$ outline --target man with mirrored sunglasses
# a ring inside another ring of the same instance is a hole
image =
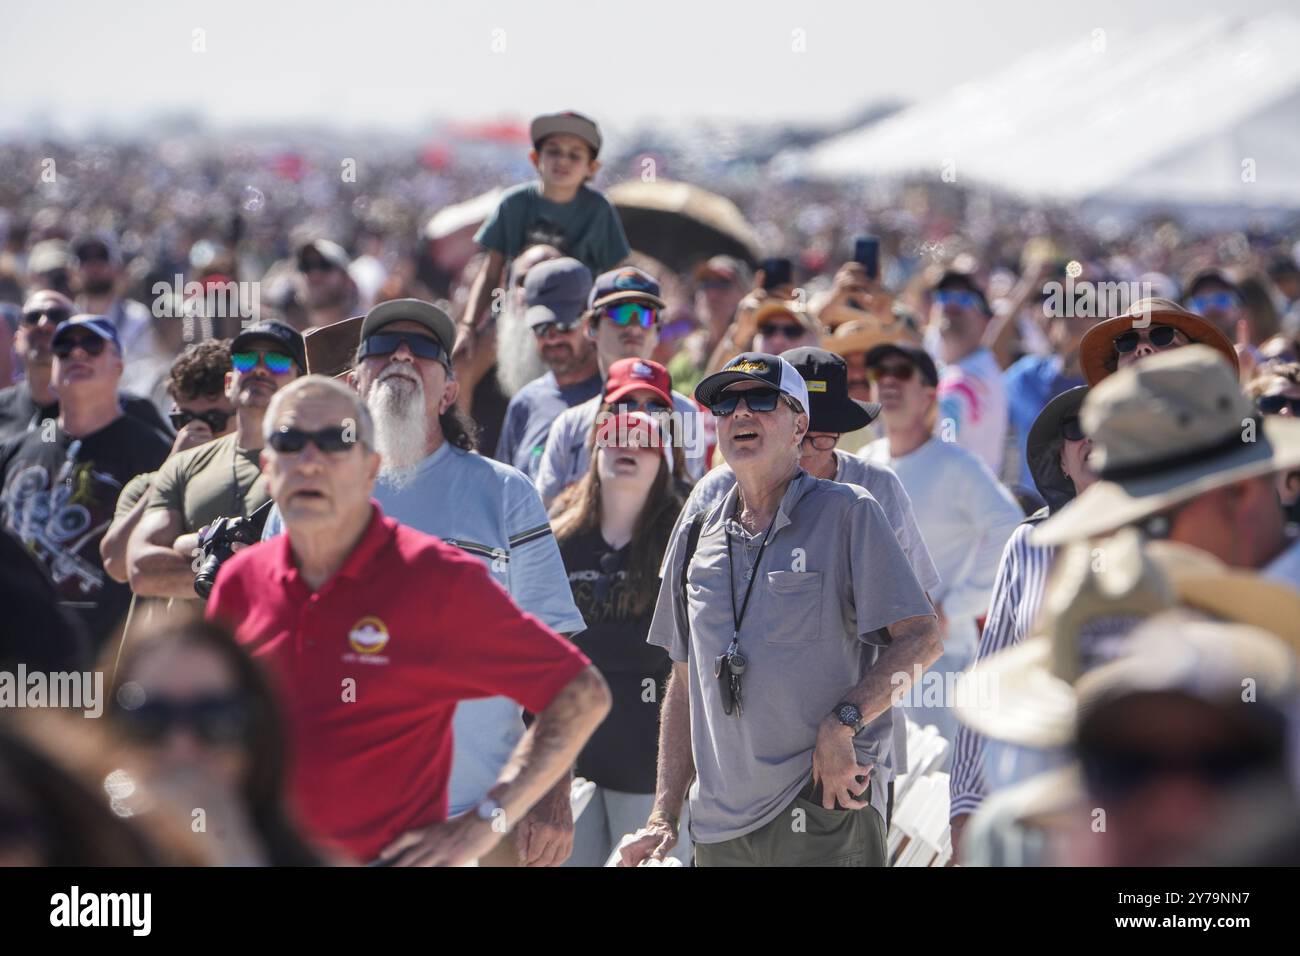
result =
[[[269,499],[257,456],[263,446],[262,427],[264,415],[274,393],[307,371],[302,334],[280,322],[263,322],[247,328],[230,342],[231,367],[224,377],[224,394],[234,409],[234,428],[229,434],[174,456],[161,468],[152,485],[146,510],[130,538],[126,555],[131,589],[139,596],[191,600],[197,599],[193,580],[202,563],[200,540],[202,530],[222,518],[248,517]]]
[[[564,488],[578,480],[587,470],[590,437],[596,417],[611,392],[621,390],[625,382],[613,380],[613,369],[640,370],[634,377],[647,383],[652,377],[671,403],[675,424],[675,440],[683,448],[686,476],[692,483],[707,471],[707,446],[698,406],[688,397],[673,389],[671,377],[663,366],[650,359],[658,343],[659,315],[666,306],[657,280],[638,268],[624,266],[599,275],[588,296],[587,335],[595,344],[600,373],[604,383],[601,393],[559,415],[551,429],[533,476],[548,507]]]
[[[510,400],[493,457],[515,467],[531,478],[535,477],[548,434],[554,422],[563,412],[599,394],[601,383],[595,344],[584,332],[583,319],[592,282],[591,274],[578,259],[563,257],[536,264],[528,270],[523,291],[526,322],[533,334],[535,346],[549,371],[521,388]]]
[[[76,311],[71,299],[58,292],[48,289],[35,292],[23,303],[14,337],[13,347],[23,379],[0,390],[0,441],[40,428],[45,421],[55,422],[59,415],[59,400],[52,381],[53,354],[51,343],[55,330],[60,323],[72,317]],[[174,436],[151,401],[122,391],[119,383],[118,401],[124,413],[153,429],[170,441]]]
[[[698,385],[695,396],[718,417],[719,443],[737,482],[704,516],[682,524],[672,539],[648,641],[668,650],[674,666],[661,713],[660,752],[655,805],[644,830],[621,852],[623,866],[662,857],[679,841],[677,827],[688,786],[696,866],[885,865],[886,790],[892,752],[892,694],[941,652],[934,611],[879,503],[861,487],[812,477],[800,468],[801,446],[809,428],[807,383],[784,357],[744,352]]]
[[[314,375],[292,384],[275,398],[264,425],[267,444],[261,453],[272,494],[282,512],[285,534],[235,555],[217,578],[207,615],[227,622],[281,683],[295,755],[293,788],[304,823],[316,834],[341,845],[358,860],[400,865],[462,865],[490,854],[557,785],[568,795],[568,768],[610,706],[604,681],[577,648],[513,604],[480,559],[385,513],[372,494],[383,465],[376,424],[365,401],[341,382]],[[453,778],[453,718],[465,704],[500,694],[537,715],[528,740],[516,739],[471,807],[449,810],[449,779]],[[447,339],[455,335],[451,319],[440,312]],[[407,362],[405,345],[395,354],[394,369]]]
[[[122,487],[138,474],[154,471],[167,455],[169,442],[160,434],[123,413],[116,397],[123,364],[115,329],[103,316],[77,315],[60,323],[50,340],[52,359],[51,380],[61,399],[58,417],[12,439],[0,448],[0,501],[4,528],[20,539],[52,581],[63,606],[80,617],[99,648],[116,636],[130,602],[130,590],[107,575],[98,549]]]

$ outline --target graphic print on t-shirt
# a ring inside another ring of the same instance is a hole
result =
[[[27,465],[15,471],[3,492],[3,502],[9,528],[47,569],[62,598],[69,602],[93,601],[104,585],[104,574],[98,559],[98,538],[112,521],[116,501],[122,486],[112,475],[96,470],[94,461],[75,462],[75,444],[64,464],[53,480],[47,467],[38,463]]]
[[[564,230],[557,224],[543,216],[540,216],[529,225],[525,237],[524,249],[534,245],[550,245],[564,252],[565,248],[565,237]]]

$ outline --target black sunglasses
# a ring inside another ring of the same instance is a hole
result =
[[[72,312],[65,308],[56,306],[43,309],[35,309],[23,312],[21,316],[22,323],[29,326],[36,326],[43,316],[49,319],[50,323],[55,325],[71,317]]]
[[[309,259],[299,261],[298,266],[299,271],[305,273],[316,271],[328,272],[335,268],[333,264],[323,260]]]
[[[1166,348],[1173,343],[1177,330],[1173,327],[1161,325],[1153,325],[1146,329],[1148,339],[1155,348]],[[1138,346],[1141,340],[1141,333],[1136,330],[1130,330],[1116,337],[1114,341],[1114,347],[1118,353],[1124,354],[1134,351]]]
[[[169,413],[169,418],[174,429],[178,431],[194,420],[202,421],[208,425],[214,434],[223,432],[232,414],[218,409],[210,409],[199,413],[183,410],[178,410]]]
[[[412,333],[400,332],[389,333],[377,332],[363,340],[359,352],[359,358],[388,355],[397,351],[404,341],[414,356],[442,361],[446,364],[446,354],[440,343],[428,337]]]
[[[307,431],[287,426],[282,427],[271,435],[268,442],[275,451],[282,453],[296,454],[302,451],[309,442],[321,451],[327,453],[341,453],[355,446],[358,442],[350,434],[350,430],[341,425],[313,431]]]
[[[175,727],[187,726],[203,742],[210,745],[230,745],[242,740],[248,728],[250,720],[249,710],[243,698],[236,695],[220,695],[181,701],[158,699],[149,700],[137,708],[121,711],[123,725],[130,735],[141,741],[155,743],[162,742]]]
[[[710,406],[710,410],[717,417],[727,417],[735,412],[742,397],[751,412],[764,413],[774,411],[781,398],[782,392],[769,388],[760,388],[726,395]]]
[[[548,321],[533,327],[533,333],[537,339],[544,339],[548,337],[552,331],[562,334],[570,332],[579,326],[581,319],[575,319],[568,322]]]
[[[54,355],[62,359],[68,358],[76,348],[81,348],[91,357],[97,357],[103,352],[106,344],[104,339],[96,335],[82,335],[78,336],[63,336],[51,346]]]
[[[1292,416],[1300,417],[1300,398],[1291,398],[1281,394],[1260,396],[1257,402],[1258,409],[1263,415],[1277,415],[1284,409],[1289,408]]]
[[[1085,436],[1080,423],[1078,417],[1072,416],[1062,421],[1061,426],[1061,435],[1067,441],[1078,441],[1083,440]]]

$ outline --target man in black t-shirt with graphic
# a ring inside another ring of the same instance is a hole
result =
[[[102,569],[98,543],[112,520],[119,491],[134,475],[156,469],[168,455],[169,443],[162,435],[123,412],[117,400],[117,387],[124,366],[115,327],[101,316],[78,315],[61,322],[52,334],[52,385],[59,395],[60,408],[57,420],[44,421],[0,446],[0,504],[4,528],[14,534],[37,560],[55,585],[61,604],[78,615],[99,647],[115,633],[130,602],[130,588],[111,580]]]
[[[24,379],[0,390],[0,443],[38,428],[44,421],[57,419],[59,412],[58,397],[53,388],[51,343],[56,327],[76,312],[71,300],[61,293],[47,289],[32,293],[22,307],[13,345],[17,360],[24,373]],[[138,419],[170,440],[174,437],[152,402],[138,396],[119,393],[116,399],[126,414]]]

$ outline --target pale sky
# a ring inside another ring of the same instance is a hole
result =
[[[1177,20],[1223,13],[1223,0],[1107,0],[1069,5],[1029,0],[947,3],[864,0],[643,0],[634,3],[587,0],[371,0],[343,3],[278,2],[274,0],[135,0],[122,4],[68,0],[10,5],[0,37],[0,133],[21,135],[39,121],[67,131],[141,125],[159,114],[199,114],[215,124],[322,122],[346,130],[373,126],[415,134],[433,117],[467,118],[522,117],[556,109],[579,108],[613,130],[649,119],[833,120],[881,98],[920,100],[992,72],[1032,47],[1088,40],[1094,29],[1105,29],[1110,56],[1140,56],[1140,36]],[[1294,8],[1294,0],[1234,0],[1230,14],[1245,17]],[[205,30],[206,52],[194,52],[193,30]]]

